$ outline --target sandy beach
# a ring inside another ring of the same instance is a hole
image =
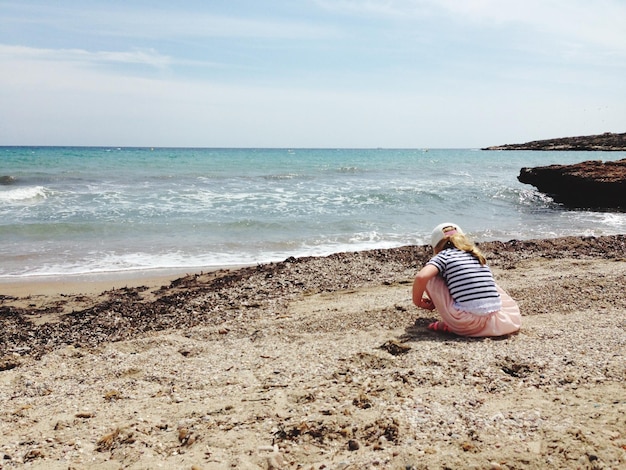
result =
[[[472,339],[431,332],[426,327],[438,314],[411,305],[411,285],[414,275],[430,256],[430,248],[417,246],[287,260],[278,263],[186,275],[162,275],[140,278],[0,284],[0,468],[91,469],[369,469],[486,469],[617,469],[626,467],[626,235],[481,243],[497,281],[520,303],[523,319],[521,333],[504,338]]]

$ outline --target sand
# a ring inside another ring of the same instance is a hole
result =
[[[112,288],[82,282],[37,286],[0,284],[0,468],[66,469],[100,468],[251,469],[301,469],[562,468],[626,468],[626,236],[481,243],[498,282],[519,302],[524,317],[521,333],[504,338],[472,339],[431,332],[425,328],[438,315],[411,305],[410,289],[413,277],[430,255],[424,246],[285,260],[281,263],[194,274],[186,277],[125,280]]]

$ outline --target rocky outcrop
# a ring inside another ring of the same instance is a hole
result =
[[[510,144],[483,148],[482,150],[527,150],[550,151],[626,151],[626,133],[617,134],[608,132],[600,135],[596,135],[573,137],[569,137],[545,140],[533,141],[522,144]]]
[[[610,162],[594,161],[588,161],[571,165],[554,165],[530,168],[522,168],[518,177],[519,182],[533,185],[540,191],[551,196],[556,201],[573,208],[594,208],[626,210],[626,159]]]

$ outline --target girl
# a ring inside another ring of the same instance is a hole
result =
[[[467,239],[458,225],[451,223],[442,223],[432,231],[431,244],[435,255],[418,273],[413,284],[413,302],[416,306],[430,310],[437,309],[443,320],[432,323],[428,328],[435,331],[449,332],[464,336],[481,337],[506,335],[519,331],[521,324],[521,317],[518,305],[506,292],[497,285],[483,255],[477,247]]]

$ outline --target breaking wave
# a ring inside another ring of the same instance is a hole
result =
[[[35,202],[48,198],[49,192],[44,186],[35,186],[33,187],[26,187],[14,188],[7,190],[0,190],[0,203],[24,203]]]

